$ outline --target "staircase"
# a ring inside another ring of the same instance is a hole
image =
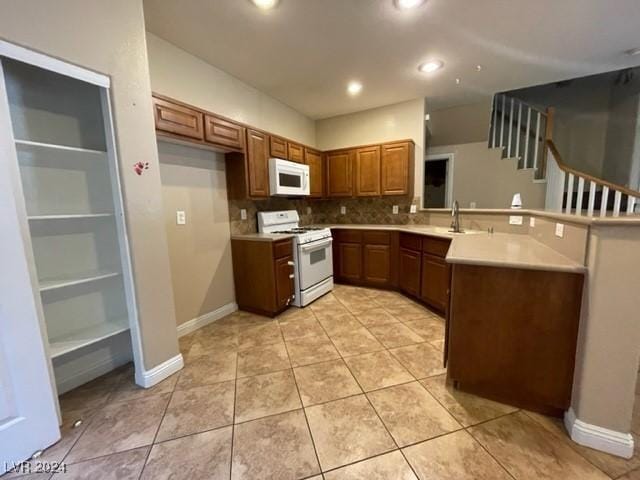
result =
[[[628,215],[635,214],[639,208],[640,192],[595,177],[567,166],[563,161],[553,142],[553,121],[554,109],[550,107],[542,110],[505,94],[496,94],[494,98],[489,135],[489,147],[501,150],[503,159],[513,159],[517,161],[518,169],[533,171],[534,182],[546,183],[545,209],[569,214],[605,217],[609,216],[618,217],[623,213]]]

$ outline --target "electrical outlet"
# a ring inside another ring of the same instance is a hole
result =
[[[529,225],[531,228],[535,227],[535,217],[530,217],[529,221]]]
[[[555,235],[558,237],[563,238],[564,234],[564,224],[558,223],[556,223],[555,230]]]
[[[398,205],[393,205],[392,208],[392,212],[395,216],[396,215],[399,213],[399,209]]]
[[[412,204],[410,207],[410,213],[417,213],[417,206],[416,204]]]
[[[345,215],[346,213],[346,206],[341,206],[340,209],[340,213],[341,215]]]
[[[477,202],[474,201],[470,202],[469,207],[469,208],[474,209],[475,209],[477,204],[475,203]]]
[[[179,211],[181,210],[177,211],[176,212],[176,221],[177,225],[185,225],[186,223],[186,215],[185,211]]]
[[[246,209],[242,209],[241,208],[240,213],[241,220],[247,220],[247,213]]]
[[[306,211],[307,215],[310,215],[312,212],[312,208],[308,206],[307,205]]]
[[[510,216],[509,219],[509,224],[512,225],[523,225],[523,217],[521,216]]]

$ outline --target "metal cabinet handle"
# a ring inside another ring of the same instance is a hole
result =
[[[289,266],[293,266],[291,267],[295,266],[295,263],[292,261],[288,261],[287,264]]]
[[[295,278],[294,277],[294,274],[290,274],[289,277],[291,279]]]

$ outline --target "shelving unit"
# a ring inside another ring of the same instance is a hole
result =
[[[117,169],[108,105],[108,94],[105,88],[17,61],[1,58],[16,154],[30,236],[30,243],[51,357],[60,393],[103,373],[96,365],[116,365],[131,359],[131,346],[128,333],[131,319],[132,283]],[[123,346],[130,348],[126,358],[114,358],[115,352],[123,352]],[[64,387],[58,381],[58,371],[64,372]],[[69,380],[70,373],[78,378]]]

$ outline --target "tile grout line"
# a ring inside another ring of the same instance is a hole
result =
[[[295,372],[292,365],[291,374],[293,378],[296,389],[307,428],[308,433],[311,440],[319,470],[319,474],[322,475],[322,468],[314,438],[312,433],[307,415],[301,395]],[[285,339],[284,340],[284,335],[280,329],[280,331],[285,345],[285,349],[290,365],[291,361]],[[312,313],[315,319],[315,314],[312,310]],[[309,478],[314,476],[317,474],[313,474]]]
[[[235,429],[235,421],[237,398],[238,369],[239,360],[239,356],[237,351],[236,354],[235,376],[234,381],[234,403],[231,421],[231,445],[229,457],[229,479],[231,479],[233,474],[233,455],[234,451]]]

